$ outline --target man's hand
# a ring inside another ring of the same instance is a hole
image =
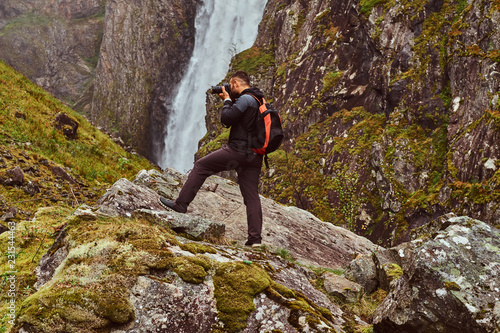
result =
[[[224,100],[227,99],[231,98],[230,97],[229,93],[227,92],[226,91],[224,86],[222,86],[222,93],[219,94],[219,97]]]

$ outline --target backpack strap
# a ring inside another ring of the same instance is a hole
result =
[[[253,152],[252,148],[251,147],[251,134],[252,133],[248,132],[248,136],[247,145],[248,143],[247,154],[249,158]],[[259,105],[259,113],[260,111],[260,107],[266,103],[265,99],[263,97],[262,100],[262,104],[260,101],[257,97],[252,94],[248,93],[248,95],[250,95],[255,98]],[[264,154],[264,160],[266,167],[266,169],[269,169],[268,154],[266,154],[268,153]],[[263,117],[270,113],[270,111],[266,111],[260,115],[262,116]]]
[[[248,131],[247,136],[247,157],[248,157],[252,156],[253,152],[252,148],[251,147],[251,133],[252,132]],[[248,93],[247,95],[249,95],[255,98],[259,105],[259,109],[261,105],[262,105],[257,97],[252,94]],[[265,104],[264,98],[263,101]]]
[[[262,99],[263,103],[261,103],[259,99],[254,95],[249,93],[246,94],[249,95],[255,98],[257,101],[259,105],[259,107],[264,104],[265,104],[265,100],[264,98]]]

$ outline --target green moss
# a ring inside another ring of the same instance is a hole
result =
[[[210,253],[214,254],[218,252],[212,247],[208,245],[196,243],[186,243],[181,245],[180,246],[182,250],[188,251],[194,254],[203,253]]]
[[[361,9],[361,13],[368,17],[371,13],[372,9],[377,6],[386,2],[386,0],[362,0],[360,1]]]
[[[230,129],[226,128],[224,128],[220,134],[214,139],[210,141],[205,145],[198,151],[198,154],[202,157],[222,147],[223,145],[227,143],[229,137]]]
[[[172,258],[170,266],[173,271],[178,274],[180,278],[186,282],[195,284],[199,284],[203,282],[206,276],[208,271],[211,269],[212,265],[209,259],[205,257],[201,256],[196,256],[192,257],[178,257]]]
[[[447,290],[460,291],[461,289],[459,285],[455,282],[450,282],[446,281],[448,282],[444,282],[444,285]]]
[[[299,35],[306,18],[305,11],[304,9],[303,11],[301,11],[298,17],[297,21],[292,27],[292,29],[294,30],[295,36],[296,41]]]
[[[80,287],[59,285],[49,287],[29,297],[22,305],[18,314],[18,325],[28,324],[36,327],[41,331],[49,333],[56,332],[77,332],[109,328],[113,323],[120,324],[126,323],[134,318],[134,309],[128,299],[128,292],[121,286],[114,285],[112,289],[104,291],[98,290],[91,290]]]
[[[386,265],[386,272],[388,277],[392,279],[390,280],[396,280],[400,278],[403,274],[404,273],[402,268],[398,265],[394,263],[391,263]]]
[[[295,292],[292,290],[274,281],[272,281],[270,287],[280,295],[286,298],[295,298],[296,296]]]
[[[96,331],[107,328],[114,323],[122,324],[132,320],[135,311],[129,302],[129,290],[136,282],[138,276],[148,274],[151,269],[171,269],[187,282],[194,283],[201,283],[211,266],[210,261],[202,257],[173,257],[167,246],[167,232],[163,229],[143,219],[111,218],[83,218],[72,216],[66,218],[65,243],[70,248],[66,258],[56,271],[51,281],[37,292],[22,302],[18,316],[18,324],[32,324],[46,332],[81,332],[91,328]],[[41,215],[40,219],[51,216],[48,212]]]
[[[238,332],[242,330],[246,327],[248,315],[256,309],[253,300],[256,295],[270,286],[271,280],[267,273],[261,268],[256,265],[247,265],[241,262],[228,262],[218,264],[214,277],[215,295],[217,302],[217,308],[219,312],[219,317],[225,325],[225,329],[229,332]]]
[[[242,70],[250,74],[257,74],[262,71],[266,71],[269,67],[273,67],[275,60],[273,54],[262,49],[254,46],[236,55],[232,60],[232,66],[233,70]]]
[[[56,230],[62,227],[64,217],[71,213],[69,209],[57,207],[41,209],[37,212],[34,219],[30,221],[23,221],[16,224],[14,234],[7,232],[0,234],[0,250],[3,255],[0,258],[0,269],[2,280],[0,284],[0,311],[7,314],[7,307],[11,300],[9,296],[9,291],[10,285],[4,280],[10,276],[16,276],[16,307],[19,308],[21,303],[29,296],[37,290],[33,287],[37,280],[35,273],[35,269],[42,255],[51,247],[57,234]],[[10,242],[11,240],[10,235],[13,235],[13,247]],[[15,223],[11,222],[8,226],[13,227]],[[6,315],[2,320],[8,321]],[[0,320],[0,327],[3,325]],[[9,273],[14,271],[18,271],[15,273]]]
[[[318,96],[320,98],[327,92],[331,91],[339,81],[342,77],[343,73],[342,71],[337,71],[335,72],[329,72],[325,74],[322,81],[323,87]]]

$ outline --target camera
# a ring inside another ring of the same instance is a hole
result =
[[[222,87],[224,87],[226,92],[230,95],[231,95],[231,87],[229,83],[225,83],[221,86],[212,86],[211,90],[212,89],[211,93],[214,94],[218,94],[222,93]]]

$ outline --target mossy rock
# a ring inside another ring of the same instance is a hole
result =
[[[18,325],[31,325],[46,333],[65,332],[83,332],[91,330],[95,331],[109,327],[113,324],[122,324],[134,319],[134,310],[128,299],[128,292],[123,288],[118,287],[107,290],[93,290],[85,288],[60,285],[46,288],[26,299],[18,313]]]
[[[389,263],[391,264],[387,264],[385,268],[387,276],[389,277],[391,281],[397,280],[402,276],[404,272],[402,268],[398,265],[395,263]]]
[[[186,282],[196,284],[202,283],[207,275],[207,272],[211,269],[212,265],[209,259],[203,256],[196,256],[192,257],[176,257],[171,259],[170,267],[174,272],[178,274],[180,278]]]
[[[265,270],[254,264],[250,265],[240,262],[228,262],[226,263],[219,263],[214,276],[215,295],[217,302],[217,308],[219,312],[219,317],[224,324],[226,332],[238,332],[246,328],[248,316],[256,309],[253,300],[255,296],[269,287],[271,283],[271,279]]]
[[[216,254],[217,252],[214,248],[208,245],[196,243],[186,243],[181,245],[180,244],[181,249],[193,253],[193,254],[206,253]]]

